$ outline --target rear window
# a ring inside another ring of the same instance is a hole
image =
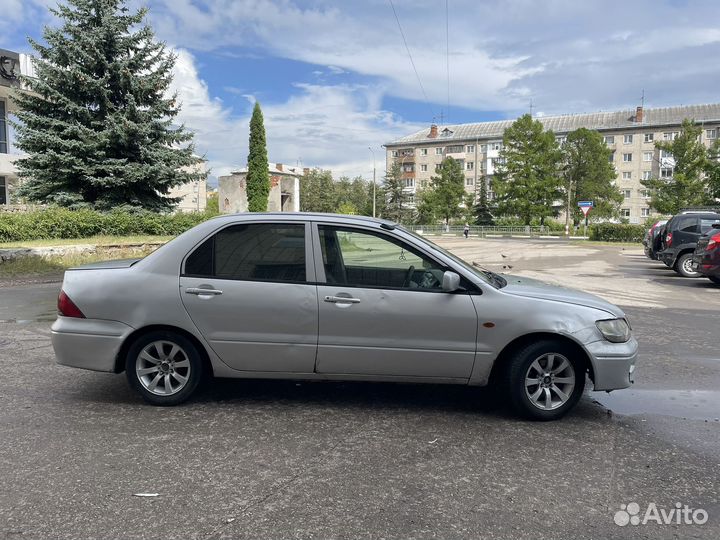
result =
[[[720,217],[719,217],[715,219],[701,219],[700,222],[701,231],[703,234],[708,232],[712,228],[713,224],[717,224],[720,223]]]
[[[184,276],[211,277],[222,279],[298,282],[306,282],[305,237],[305,224],[242,224],[225,228],[198,246],[186,260]]]

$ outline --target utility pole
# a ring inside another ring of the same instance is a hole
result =
[[[372,194],[373,198],[372,205],[372,218],[376,217],[376,166],[375,155],[374,151],[372,147],[368,147],[372,154],[373,158],[373,185]]]

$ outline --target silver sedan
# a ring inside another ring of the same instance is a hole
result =
[[[561,417],[580,400],[588,375],[595,390],[616,390],[632,385],[638,346],[622,310],[592,295],[523,278],[499,275],[473,266],[399,225],[363,217],[298,213],[230,215],[212,219],[184,233],[145,258],[88,265],[66,271],[58,303],[59,316],[52,327],[52,341],[58,364],[113,373],[125,371],[130,385],[154,405],[177,405],[190,397],[204,374],[222,377],[446,383],[478,386],[499,385],[516,410],[525,417],[547,421]]]

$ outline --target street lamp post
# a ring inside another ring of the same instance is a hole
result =
[[[373,188],[372,192],[373,196],[372,211],[372,216],[376,218],[376,166],[375,155],[374,151],[372,147],[368,147],[372,154],[373,158]]]

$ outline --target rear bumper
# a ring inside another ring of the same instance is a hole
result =
[[[634,384],[634,373],[638,350],[638,342],[632,337],[627,343],[612,343],[604,340],[587,344],[586,348],[590,354],[594,373],[594,391],[605,391],[626,388]]]
[[[134,329],[120,322],[94,319],[87,319],[71,318],[59,316],[51,328],[51,340],[58,364],[84,369],[106,372],[114,372],[116,358],[122,344],[127,337]]]

